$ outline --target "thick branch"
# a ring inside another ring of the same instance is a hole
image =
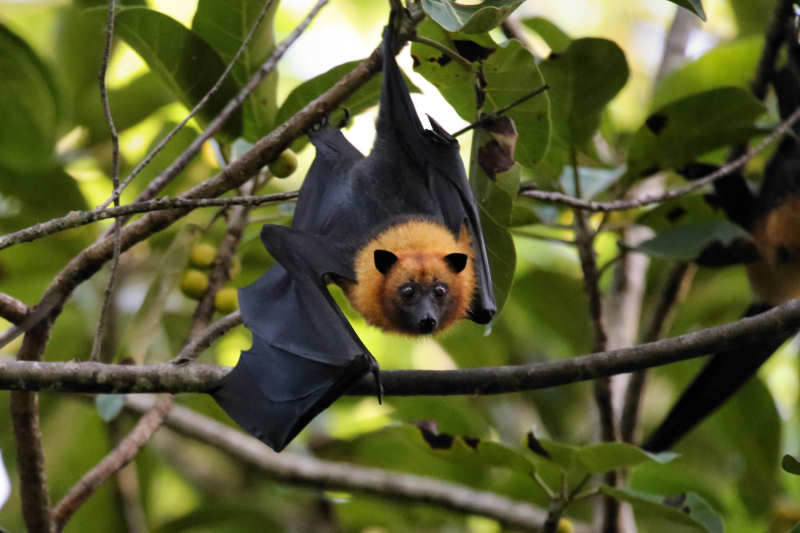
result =
[[[552,362],[457,370],[405,370],[385,371],[381,373],[386,395],[452,395],[499,394],[546,388],[654,367],[718,352],[745,342],[753,343],[766,338],[790,335],[800,327],[800,299],[796,299],[758,315],[735,322],[637,346],[584,355],[565,360]],[[104,393],[183,392],[209,392],[230,368],[195,364],[186,366],[168,364],[135,366],[81,362],[55,363],[12,361],[0,364],[0,389]],[[374,379],[366,377],[348,394],[361,395],[375,395]]]
[[[513,527],[537,531],[545,520],[545,512],[526,503],[514,501],[490,492],[478,490],[436,479],[340,462],[324,461],[307,456],[302,456],[286,453],[276,454],[254,438],[181,406],[174,406],[165,421],[166,425],[182,434],[209,444],[269,476],[286,482],[329,490],[351,490],[396,500],[432,504],[456,511],[489,517]],[[153,402],[143,397],[129,397],[125,403],[128,408],[139,413],[147,411]]]

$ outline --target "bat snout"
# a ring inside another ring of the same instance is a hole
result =
[[[418,322],[418,328],[420,333],[424,334],[428,334],[433,332],[436,328],[437,324],[437,320],[431,316],[429,316],[422,319]]]

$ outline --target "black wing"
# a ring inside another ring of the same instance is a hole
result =
[[[242,354],[236,368],[224,377],[212,395],[226,412],[245,429],[278,452],[313,418],[327,407],[365,373],[376,368],[375,361],[360,341],[325,287],[325,281],[329,275],[347,276],[351,267],[322,238],[291,228],[268,225],[262,229],[262,240],[279,263],[253,284],[239,291],[239,299],[244,323],[253,333],[253,346]]]

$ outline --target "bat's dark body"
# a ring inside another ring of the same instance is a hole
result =
[[[361,342],[326,289],[328,281],[354,281],[353,256],[379,231],[409,217],[421,217],[440,222],[456,236],[464,224],[469,229],[474,250],[477,282],[469,317],[477,323],[488,323],[496,311],[487,256],[476,207],[459,154],[458,143],[431,120],[433,130],[423,129],[394,58],[391,23],[384,31],[384,75],[375,143],[368,157],[362,156],[338,130],[325,127],[309,134],[317,153],[301,189],[291,227],[265,225],[261,234],[263,242],[278,263],[254,283],[238,293],[244,323],[253,334],[253,347],[242,353],[239,362],[212,394],[219,404],[243,428],[279,452],[309,421],[370,370],[377,374],[377,363]]]
[[[738,245],[730,247],[731,262],[723,260],[719,264],[733,264],[742,259],[749,263],[748,272],[757,301],[745,311],[745,316],[752,316],[793,297],[799,297],[800,257],[800,217],[790,215],[800,204],[800,127],[794,126],[794,134],[783,139],[766,167],[764,179],[757,195],[748,185],[741,173],[733,173],[714,183],[714,202],[725,211],[728,218],[750,233],[752,240],[744,243],[750,247],[744,254]],[[669,449],[752,378],[760,367],[789,337],[782,337],[755,343],[744,343],[729,350],[713,355],[672,408],[664,420],[645,441],[643,448],[656,452]],[[781,117],[785,119],[800,106],[800,48],[792,46],[789,63],[774,75],[772,82],[778,97]],[[690,165],[687,178],[698,177],[716,168],[709,165]]]

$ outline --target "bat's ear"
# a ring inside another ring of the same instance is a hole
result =
[[[390,269],[398,260],[397,256],[393,253],[387,250],[376,249],[374,252],[374,260],[377,270],[382,274],[386,274]]]
[[[467,262],[467,255],[462,253],[452,253],[443,257],[445,262],[453,273],[459,273],[465,269]]]

